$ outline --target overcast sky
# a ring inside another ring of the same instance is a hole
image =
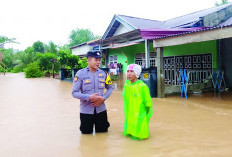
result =
[[[12,47],[15,49],[23,50],[34,43],[34,42],[39,40],[45,43],[52,41],[59,45],[63,45],[67,43],[70,32],[74,29],[79,28],[89,29],[96,35],[102,36],[113,18],[114,14],[118,14],[149,19],[163,21],[197,11],[209,8],[214,7],[216,0],[163,0],[164,1],[158,0],[106,0],[5,0],[1,1],[0,18],[1,19],[0,26],[0,34],[14,39],[21,44],[9,44],[5,47]],[[222,0],[217,0],[219,3]]]

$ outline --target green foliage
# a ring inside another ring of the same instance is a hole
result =
[[[83,57],[80,61],[79,59],[78,65],[79,63],[79,67],[80,69],[85,68],[88,66],[87,58],[85,57]]]
[[[80,57],[73,55],[72,54],[70,49],[62,48],[58,51],[58,56],[57,58],[61,65],[61,68],[67,68],[69,67],[71,69],[80,67],[78,66],[79,58]]]
[[[0,36],[0,47],[5,44],[8,43],[18,43],[14,41],[17,39],[15,38],[9,38],[5,36]]]
[[[12,73],[16,73],[23,72],[25,67],[25,65],[23,64],[19,64],[15,66],[14,66],[12,70],[11,71]]]
[[[39,41],[36,42],[35,41],[32,47],[34,48],[35,52],[38,52],[43,53],[44,51],[44,46],[43,42]]]
[[[218,6],[223,5],[228,3],[228,0],[221,0],[221,3],[215,2],[215,6]]]
[[[35,78],[42,77],[43,76],[43,72],[41,71],[37,62],[32,62],[34,63],[30,63],[25,70],[25,77],[28,78]]]
[[[70,66],[72,70],[74,68],[78,68],[78,66],[79,56],[74,55],[70,55],[68,58],[67,66]]]
[[[21,63],[25,65],[25,66],[35,61],[36,59],[36,52],[35,52],[33,47],[29,47],[24,51],[17,52],[14,56],[14,59],[19,63]]]
[[[59,47],[54,43],[51,40],[47,45],[40,41],[34,42],[32,46],[27,48],[23,51],[18,52],[14,54],[11,49],[1,49],[4,59],[3,57],[2,63],[5,65],[6,71],[15,73],[25,71],[26,77],[41,77],[42,73],[47,72],[51,72],[54,64],[54,72],[58,72],[60,68],[67,68],[71,69],[78,68],[84,68],[88,66],[86,58],[82,58],[81,61],[78,56],[73,55],[70,49],[70,46],[74,46],[100,37],[94,35],[89,29],[77,29],[72,31],[70,34],[70,44],[67,44],[61,47]],[[6,43],[16,43],[14,38],[9,38],[4,36],[0,36],[0,47]],[[58,62],[51,63],[55,58]],[[3,67],[0,67],[0,71],[3,71]]]
[[[68,59],[71,54],[71,50],[69,49],[60,49],[58,52],[58,57],[57,58],[59,61],[61,65],[61,68],[65,68],[63,67],[68,63]]]
[[[56,55],[53,53],[48,52],[43,54],[42,53],[38,53],[36,54],[37,60],[39,66],[42,71],[50,71],[48,70],[52,69],[52,60],[56,59]]]
[[[47,46],[45,43],[44,47],[46,52],[50,52],[56,54],[58,53],[58,47],[54,42],[50,41]]]
[[[12,69],[13,67],[13,51],[10,49],[1,49],[2,55],[3,53],[3,58],[2,63],[5,64],[7,70],[8,69]]]
[[[98,38],[98,36],[96,36],[88,29],[79,29],[77,28],[76,30],[72,30],[69,37],[69,44],[70,42],[69,46],[72,47],[76,45],[78,45],[94,39]]]
[[[105,58],[102,58],[101,60],[101,64],[104,65],[105,65]]]
[[[0,65],[0,72],[4,72],[4,68]]]
[[[27,65],[35,61],[36,59],[36,52],[35,52],[33,47],[28,47],[25,51],[21,51],[14,54],[14,62],[13,60],[14,65],[15,65],[11,71],[12,72],[14,73],[23,72],[23,69],[26,68]]]

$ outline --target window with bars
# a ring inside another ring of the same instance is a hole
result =
[[[143,67],[141,68],[145,68],[146,66],[146,62],[145,53],[139,53],[135,55],[135,64],[137,64],[141,66]],[[156,67],[156,61],[155,63],[156,57],[154,52],[150,52],[150,67]]]

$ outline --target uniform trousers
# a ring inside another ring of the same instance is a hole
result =
[[[107,132],[110,125],[110,124],[107,119],[107,111],[99,112],[101,113],[96,113],[96,109],[95,107],[94,114],[86,114],[80,113],[80,120],[81,122],[80,127],[80,131],[84,134],[89,134],[93,133],[93,129],[95,125],[95,131],[96,133],[103,132]]]

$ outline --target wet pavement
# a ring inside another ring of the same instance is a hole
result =
[[[123,113],[122,94],[120,86],[106,102],[108,112],[108,116],[111,126],[108,133],[88,135],[82,135],[79,130],[79,101],[71,96],[72,83],[50,78],[46,78],[26,79],[22,73],[20,74],[0,74],[0,157],[45,157],[49,156],[62,157],[114,156],[143,156],[166,157],[232,157],[232,93],[225,93],[220,96],[218,94],[210,93],[199,95],[191,95],[187,100],[178,96],[171,96],[161,99],[157,98],[153,98],[153,104],[154,114],[150,121],[150,139],[142,141],[135,141],[122,136],[123,123],[124,119]]]

